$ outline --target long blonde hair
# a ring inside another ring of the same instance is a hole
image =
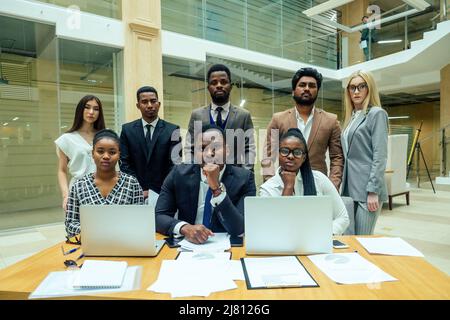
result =
[[[344,129],[346,128],[350,121],[354,107],[350,95],[348,87],[350,83],[355,77],[359,77],[363,78],[367,85],[368,89],[368,93],[363,103],[363,112],[365,113],[370,106],[377,106],[381,107],[381,104],[378,90],[372,74],[367,71],[360,70],[351,74],[351,75],[347,81],[345,89],[345,95],[344,99],[345,107],[345,114]]]

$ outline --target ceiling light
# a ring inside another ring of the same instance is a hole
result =
[[[387,118],[390,120],[401,119],[408,119],[411,117],[409,116],[392,116]]]
[[[11,120],[14,121],[20,120],[19,119],[19,117],[15,117]]]
[[[427,2],[423,0],[403,0],[403,2],[404,2],[410,6],[420,11],[422,11],[426,9],[426,8],[430,6],[431,5]]]
[[[311,8],[304,11],[303,10],[303,14],[307,15],[309,17],[320,14],[329,10],[331,10],[346,4],[353,1],[354,0],[330,0],[315,6]]]
[[[246,101],[244,98],[242,101],[241,99],[240,107],[243,107],[246,102]]]
[[[6,126],[10,123],[6,122],[2,124],[4,125],[2,126]]]
[[[399,39],[394,39],[392,40],[384,40],[378,41],[378,44],[384,44],[395,43],[399,43],[403,41]]]

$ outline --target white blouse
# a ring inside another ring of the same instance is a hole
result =
[[[74,182],[89,173],[92,173],[96,171],[96,167],[94,161],[92,157],[92,145],[87,142],[77,131],[69,133],[65,133],[58,138],[55,142],[56,146],[67,156],[69,160],[68,165],[69,172],[72,177],[69,186],[69,190],[74,183]]]
[[[343,135],[343,137],[346,143],[348,144],[348,136],[350,129],[354,124],[356,120],[359,116],[361,114],[362,110],[353,110],[352,112],[352,116],[350,121],[347,126],[344,130]]]
[[[321,171],[312,170],[316,189],[317,195],[326,195],[331,196],[333,212],[333,234],[338,235],[344,233],[350,223],[347,211],[343,201],[332,183],[327,176],[325,176]],[[281,196],[284,188],[284,184],[280,175],[279,174],[280,168],[277,169],[275,175],[264,183],[260,188],[260,196],[262,197]],[[295,195],[303,195],[303,185],[301,175],[299,171],[294,188]]]

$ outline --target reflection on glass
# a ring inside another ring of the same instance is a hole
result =
[[[60,119],[61,125],[60,129],[61,133],[67,131],[72,125],[75,109],[78,102],[85,94],[92,94],[98,97],[102,102],[106,126],[116,130],[115,125],[116,121],[115,116],[115,100],[116,98],[114,90],[114,54],[118,52],[118,49],[67,40],[59,40],[60,74]]]
[[[73,121],[75,107],[81,97],[87,94],[95,94],[102,100],[107,126],[117,130],[116,123],[114,81],[115,64],[112,59],[118,50],[98,46],[56,39],[54,26],[0,16],[1,44],[0,64],[0,151],[0,229],[20,227],[62,221],[65,215],[60,208],[61,199],[57,179],[57,156],[54,141],[58,136],[69,129]]]
[[[277,1],[261,0],[229,1],[207,0],[162,0],[162,25],[163,29],[238,47],[244,48],[293,60],[300,61],[335,69],[337,68],[337,32],[336,28],[312,21],[301,12],[313,6],[310,0],[289,0]],[[329,11],[323,16],[330,19],[338,15],[337,11]]]
[[[56,166],[57,162],[53,139],[59,132],[58,123],[56,73],[57,65],[55,60],[56,44],[54,37],[55,32],[54,27],[46,25],[0,16],[1,44],[0,65],[3,81],[0,87],[0,215],[14,211],[36,208],[48,207],[59,201],[58,189],[56,185]]]
[[[108,17],[117,19],[121,19],[122,13],[122,0],[105,0],[97,1],[75,0],[38,0],[38,1],[56,5],[68,8],[74,8],[74,6],[78,7],[81,11]]]

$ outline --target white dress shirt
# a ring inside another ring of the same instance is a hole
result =
[[[306,142],[307,142],[311,131],[313,119],[315,111],[315,107],[313,107],[309,116],[306,122],[305,124],[305,122],[298,112],[296,107],[295,109],[298,129],[301,131],[304,137]]]
[[[195,224],[203,224],[204,207],[206,195],[209,187],[206,176],[203,174],[203,170],[201,168],[200,172],[201,178],[199,189],[198,201],[196,218],[195,220]],[[212,206],[212,210],[222,202],[226,196],[226,192],[222,192],[219,196],[215,197],[213,195],[210,202]],[[180,228],[184,225],[189,223],[182,221],[175,225],[173,232],[175,236],[180,236]],[[219,181],[221,181],[224,172],[226,167],[225,164],[223,168],[220,172]]]
[[[150,123],[146,122],[142,117],[141,121],[142,120],[144,136],[145,137],[147,133],[147,129],[146,126],[148,124],[150,124],[150,136],[152,139],[153,133],[159,120],[159,117],[157,117],[154,121]]]
[[[220,107],[224,108],[223,109],[221,113],[222,117],[222,121],[224,121],[227,119],[230,109],[231,102],[228,102]],[[213,104],[215,103],[211,102],[211,115],[215,123],[217,121],[218,111],[215,110],[220,106]]]
[[[351,128],[354,124],[356,120],[359,116],[361,114],[362,110],[352,111],[352,116],[350,121],[345,129],[343,133],[343,137],[346,142],[348,143],[348,134]]]
[[[327,176],[325,176],[321,171],[312,170],[316,189],[318,195],[326,195],[331,196],[333,212],[333,234],[338,235],[344,233],[350,223],[347,211],[343,201],[332,183]],[[260,188],[260,196],[262,197],[281,196],[284,188],[284,184],[280,175],[280,169],[279,167],[274,176],[265,182]],[[303,195],[303,185],[300,171],[298,172],[294,188],[295,195]]]

